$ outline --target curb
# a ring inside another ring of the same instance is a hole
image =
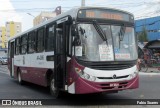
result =
[[[139,72],[140,75],[160,75],[160,72]]]

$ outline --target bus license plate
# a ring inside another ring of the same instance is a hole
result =
[[[110,87],[118,87],[119,85],[119,83],[112,83],[111,82]]]

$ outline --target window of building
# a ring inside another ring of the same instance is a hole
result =
[[[46,51],[53,51],[54,49],[54,25],[50,26],[47,27],[47,32],[45,45]]]
[[[42,52],[44,49],[44,29],[42,28],[43,29],[39,29],[37,32],[37,38],[36,41],[37,39],[36,46],[36,51],[38,52]]]
[[[35,32],[32,32],[28,34],[28,53],[33,53],[35,50]]]
[[[15,41],[15,53],[17,56],[20,52],[20,38],[17,38]]]

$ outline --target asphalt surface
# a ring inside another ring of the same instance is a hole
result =
[[[137,89],[133,90],[129,90],[121,91],[117,93],[109,94],[99,94],[79,95],[73,95],[67,94],[61,99],[55,99],[55,97],[51,96],[48,88],[43,87],[29,83],[25,83],[25,85],[21,85],[15,80],[11,78],[10,77],[8,73],[9,73],[7,67],[4,65],[0,65],[0,99],[50,99],[58,105],[62,103],[62,105],[64,104],[69,105],[73,104],[82,105],[87,105],[87,104],[92,106],[99,105],[103,105],[108,101],[111,99],[119,99],[116,101],[124,99],[127,101],[133,99],[160,99],[160,73],[141,73],[140,71],[140,87]],[[81,101],[77,104],[77,99]],[[96,99],[96,101],[91,101],[92,99]],[[97,106],[100,108],[102,107]]]

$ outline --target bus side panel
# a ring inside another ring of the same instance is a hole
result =
[[[44,68],[40,68],[26,67],[22,67],[14,66],[14,74],[15,74],[14,78],[17,79],[18,70],[17,72],[18,68],[19,68],[21,72],[22,78],[22,80],[33,83],[39,85],[43,86],[47,86],[46,76],[45,78],[45,76],[48,69]]]
[[[28,82],[31,82],[35,84],[37,84],[43,86],[47,86],[47,83],[45,75],[46,77],[46,73],[48,69],[46,68],[39,68],[27,67],[26,69],[28,70],[30,78],[30,81]]]
[[[17,55],[14,60],[15,64],[15,74],[17,74],[17,68],[19,68],[22,74],[22,80],[36,84],[44,86],[47,86],[46,75],[46,71],[47,73],[48,69],[53,69],[54,67],[54,61],[48,61],[46,60],[47,56],[52,56],[54,52],[46,52],[44,53],[37,53],[31,54]]]

